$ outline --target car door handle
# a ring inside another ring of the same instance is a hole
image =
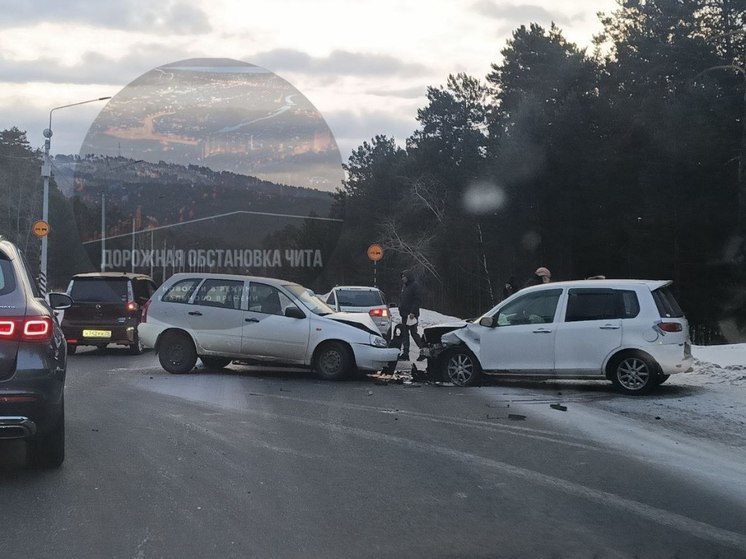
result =
[[[191,311],[187,313],[192,316],[202,316],[202,313],[198,311]]]
[[[615,330],[620,329],[620,326],[616,325],[603,325],[605,326],[600,326],[600,329],[607,330]]]
[[[549,334],[553,331],[545,329],[539,329],[541,330],[536,330],[532,331],[532,333]]]
[[[259,321],[259,319],[255,318],[245,318],[245,322],[250,323],[258,323]]]

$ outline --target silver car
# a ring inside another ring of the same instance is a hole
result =
[[[143,344],[156,349],[161,364],[169,373],[186,373],[194,367],[198,357],[207,367],[221,368],[233,361],[242,361],[307,367],[313,369],[321,379],[333,380],[345,378],[356,370],[377,371],[396,361],[398,349],[390,348],[368,314],[335,312],[301,285],[277,279],[226,274],[180,273],[171,277],[156,291],[145,306],[138,330]]]

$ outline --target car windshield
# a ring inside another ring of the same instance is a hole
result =
[[[74,302],[122,303],[128,301],[128,284],[127,280],[121,279],[107,279],[97,278],[85,279],[81,278],[73,280],[69,292]]]
[[[302,286],[295,284],[286,284],[282,286],[289,291],[312,312],[317,315],[323,316],[337,312],[322,301],[310,290]]]

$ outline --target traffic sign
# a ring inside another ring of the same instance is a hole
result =
[[[50,228],[48,222],[41,220],[37,220],[32,227],[32,231],[34,235],[40,238],[45,237],[49,234]]]
[[[371,261],[376,262],[382,259],[384,254],[383,247],[379,244],[371,244],[367,250],[367,256]]]

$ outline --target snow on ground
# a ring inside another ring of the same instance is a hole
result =
[[[693,346],[692,351],[695,361],[691,372],[672,375],[660,388],[648,396],[638,397],[618,394],[604,381],[551,381],[552,386],[561,385],[565,396],[574,389],[581,389],[586,396],[595,383],[599,386],[595,396],[587,399],[595,407],[646,424],[654,423],[664,429],[746,450],[746,344],[711,346]],[[434,311],[421,309],[419,331],[430,325],[461,320],[455,317],[443,315]],[[411,343],[410,359],[414,360],[417,354],[414,343]],[[401,321],[396,308],[391,311],[395,323]],[[546,387],[547,383],[536,382],[535,387]],[[524,382],[521,387],[530,386]]]

